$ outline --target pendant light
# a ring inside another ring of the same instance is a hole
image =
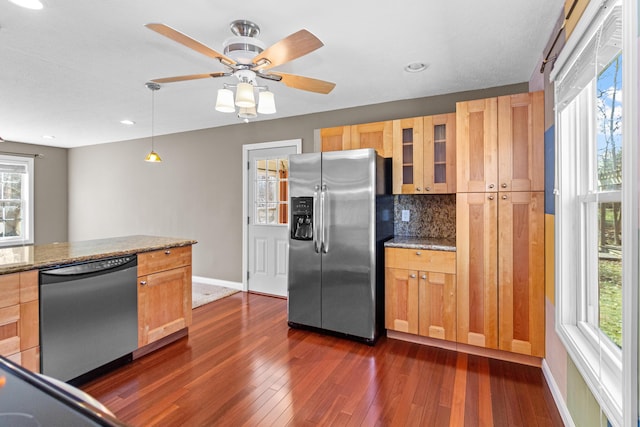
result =
[[[155,91],[160,90],[160,84],[152,82],[148,82],[144,85],[152,91],[151,114],[151,150],[147,156],[145,157],[145,161],[155,163],[163,162],[159,155],[155,152],[154,147],[154,97]]]

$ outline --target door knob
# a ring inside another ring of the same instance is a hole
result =
[[[502,198],[503,200],[507,200],[508,196],[507,198],[507,195],[503,195]]]
[[[145,280],[141,281],[140,280],[140,285],[144,286],[145,285],[147,284],[147,281],[143,281]]]
[[[502,183],[504,184],[501,184],[502,189],[503,188],[507,188],[508,187],[507,183]]]
[[[496,186],[493,184],[489,184],[488,187],[490,189],[492,189]]]
[[[490,200],[494,200],[494,196],[493,195],[489,195],[488,198]]]

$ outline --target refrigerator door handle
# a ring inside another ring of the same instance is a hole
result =
[[[323,184],[321,188],[321,210],[322,224],[321,245],[321,249],[323,253],[328,253],[329,247],[329,241],[328,234],[326,230],[329,225],[329,214],[326,213],[329,207],[329,199],[328,190],[326,184]]]
[[[320,243],[318,239],[319,235],[319,230],[321,229],[320,220],[320,216],[317,211],[322,208],[318,205],[319,203],[318,193],[320,189],[320,185],[316,185],[314,189],[313,200],[313,207],[312,216],[313,228],[312,232],[314,249],[316,253],[320,253]]]

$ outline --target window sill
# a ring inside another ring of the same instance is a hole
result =
[[[585,336],[577,326],[568,324],[558,324],[557,331],[559,336],[571,358],[612,425],[622,425],[623,416],[622,411],[622,373],[616,364],[609,364],[600,359],[599,352]]]

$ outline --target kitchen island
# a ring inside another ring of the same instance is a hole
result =
[[[191,248],[196,240],[140,235],[93,240],[24,246],[0,249],[0,354],[30,370],[40,372],[40,308],[39,271],[60,266],[123,256],[137,255],[138,263],[137,272],[138,346],[132,357],[138,357],[161,346],[187,335],[191,319]]]

